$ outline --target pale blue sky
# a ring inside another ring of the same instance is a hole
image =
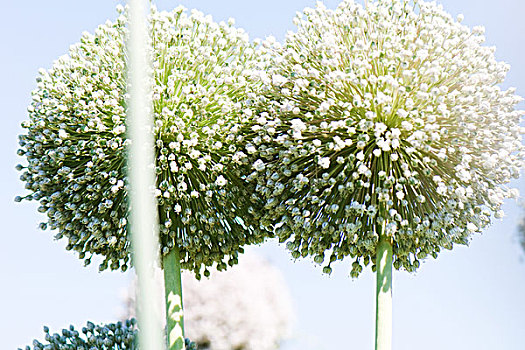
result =
[[[37,213],[35,203],[14,203],[13,198],[25,191],[13,166],[23,160],[16,156],[17,136],[21,131],[20,122],[26,118],[25,108],[29,102],[38,67],[48,68],[54,59],[67,52],[68,46],[79,40],[82,30],[93,31],[97,24],[115,16],[115,0],[68,1],[64,0],[32,1],[3,0],[0,6],[0,36],[2,47],[0,58],[0,102],[2,106],[0,136],[0,216],[2,227],[0,250],[0,267],[3,279],[0,285],[0,341],[3,349],[16,349],[30,343],[33,338],[42,338],[42,325],[47,324],[55,331],[72,323],[80,326],[87,320],[99,322],[116,320],[121,302],[121,292],[126,288],[130,274],[98,272],[95,266],[85,269],[75,255],[64,250],[64,243],[53,241],[51,233],[38,231],[37,224],[44,218]],[[505,205],[507,216],[498,221],[482,235],[474,237],[470,247],[457,247],[452,251],[442,252],[437,260],[426,260],[416,275],[397,271],[394,276],[394,350],[491,350],[495,349],[522,350],[525,330],[525,254],[518,248],[516,226],[523,212],[514,201]],[[286,343],[283,350],[316,349],[373,349],[375,276],[367,271],[357,281],[348,278],[349,262],[338,264],[329,278],[308,261],[292,262],[283,248],[271,243],[253,249],[262,254],[282,269],[295,301],[298,319],[293,339]],[[467,25],[485,25],[488,44],[497,46],[497,58],[512,64],[506,85],[518,87],[518,94],[525,95],[525,22],[523,18],[525,3],[518,0],[443,0],[444,8],[454,14],[464,13]],[[286,31],[292,29],[292,18],[295,12],[315,3],[309,0],[224,1],[214,0],[174,1],[156,1],[159,8],[168,9],[181,3],[187,7],[196,7],[220,20],[232,17],[255,38],[272,34],[281,40]],[[524,179],[514,183],[525,194]],[[326,1],[327,7],[334,7],[339,1]]]

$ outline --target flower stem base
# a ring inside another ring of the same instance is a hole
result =
[[[376,263],[377,268],[376,277],[376,327],[375,350],[391,350],[392,346],[392,245],[388,237],[381,235],[377,248]]]
[[[180,254],[178,248],[174,247],[167,255],[163,257],[163,264],[165,288],[166,312],[166,328],[167,350],[185,350],[183,315],[182,290],[181,275]]]

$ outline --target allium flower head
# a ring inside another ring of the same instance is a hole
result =
[[[307,9],[295,19],[298,31],[289,33],[283,46],[268,41],[265,47],[269,57],[274,57],[263,80],[267,82],[269,102],[258,110],[251,143],[246,147],[254,156],[249,180],[256,184],[256,191],[266,199],[266,219],[276,224],[276,232],[295,257],[311,255],[316,262],[325,264],[324,272],[331,272],[330,263],[348,256],[354,259],[351,275],[356,276],[374,257],[379,234],[386,234],[393,243],[394,267],[414,271],[419,265],[419,260],[429,255],[436,257],[442,248],[451,249],[454,244],[467,244],[471,235],[479,232],[490,223],[492,215],[501,216],[500,207],[504,198],[515,196],[515,190],[502,186],[518,176],[524,155],[519,124],[522,113],[513,108],[522,99],[514,94],[514,89],[503,90],[497,85],[503,82],[509,65],[495,60],[494,48],[483,46],[483,29],[477,27],[471,30],[454,19],[438,5],[421,1],[386,0],[370,3],[365,7],[348,0],[332,11],[319,3],[315,9]]]
[[[187,12],[179,7],[171,12],[151,12],[153,76],[153,111],[155,120],[157,195],[161,228],[160,237],[162,253],[166,254],[176,244],[181,252],[183,268],[192,269],[198,274],[202,266],[209,266],[215,261],[220,270],[235,263],[243,245],[262,241],[263,234],[256,225],[258,212],[230,163],[242,163],[246,157],[235,145],[243,137],[238,134],[239,126],[251,113],[247,108],[257,89],[251,80],[254,50],[243,30],[233,27],[233,21],[216,23],[198,11]],[[88,264],[93,254],[103,255],[105,259],[99,268],[126,269],[129,265],[129,243],[127,239],[125,150],[127,144],[125,123],[126,113],[126,58],[124,47],[127,18],[122,8],[118,19],[100,26],[93,34],[84,34],[80,42],[71,47],[68,55],[59,58],[49,70],[41,70],[29,109],[30,119],[22,124],[28,132],[20,137],[20,154],[27,158],[28,164],[21,177],[31,193],[24,198],[40,200],[40,211],[46,213],[49,220],[41,226],[58,230],[57,238],[66,237],[69,241],[67,248],[76,251]]]

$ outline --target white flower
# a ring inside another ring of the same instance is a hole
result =
[[[330,164],[330,159],[327,157],[322,157],[324,158],[320,158],[318,162],[319,166],[320,166],[325,169],[329,168]]]
[[[216,180],[215,183],[218,187],[222,187],[226,185],[227,184],[227,180],[221,175],[219,175]]]
[[[256,220],[265,201],[254,197],[246,182],[238,176],[240,167],[251,163],[243,157],[237,143],[244,138],[244,125],[253,118],[251,106],[261,95],[262,83],[246,72],[259,72],[260,58],[244,32],[226,24],[220,25],[198,11],[186,12],[181,6],[169,13],[151,9],[150,20],[153,46],[150,53],[153,63],[152,77],[154,128],[157,156],[155,163],[158,187],[154,190],[162,219],[160,231],[161,253],[166,255],[174,245],[180,247],[183,268],[193,270],[198,276],[215,262],[221,269],[235,262],[242,245],[261,242],[267,234]],[[109,21],[96,29],[94,34],[84,33],[79,43],[71,46],[68,54],[59,58],[49,70],[41,70],[29,110],[30,120],[24,124],[28,134],[20,136],[21,154],[27,156],[28,165],[22,177],[31,193],[24,198],[42,200],[40,211],[47,213],[47,227],[58,230],[57,236],[68,239],[68,246],[89,264],[93,255],[104,256],[100,269],[127,269],[130,264],[130,250],[126,225],[121,219],[126,216],[126,149],[130,142],[126,137],[126,106],[128,97],[125,78],[126,66],[125,46],[127,14],[124,10],[113,23]],[[199,232],[205,232],[214,239],[204,240]]]
[[[246,349],[261,350],[275,350],[289,335],[294,317],[292,303],[287,285],[281,273],[267,262],[253,253],[248,253],[240,257],[241,263],[227,271],[216,272],[209,278],[198,281],[189,273],[183,271],[182,278],[184,305],[184,319],[186,336],[202,348],[208,348],[216,350]],[[135,317],[135,282],[125,298],[126,311],[122,318]],[[163,285],[162,271],[158,270],[155,276],[159,284]],[[160,314],[165,314],[163,303],[156,304]],[[216,301],[218,295],[221,295],[221,303]]]
[[[380,122],[376,123],[375,124],[374,134],[378,139],[388,128],[384,123]]]
[[[58,133],[58,135],[61,139],[65,139],[68,138],[68,135],[66,131],[62,129],[60,129]]]
[[[260,171],[264,170],[266,166],[264,162],[262,160],[258,159],[253,165],[253,167],[256,171]]]
[[[305,130],[306,130],[306,125],[302,120],[298,119],[295,119],[291,120],[291,127],[294,131],[301,132]]]
[[[281,86],[285,84],[288,80],[284,77],[280,75],[273,75],[272,78],[272,83],[277,86]]]
[[[330,104],[327,102],[325,101],[321,103],[318,109],[319,111],[319,112],[323,113],[327,112],[330,108]]]
[[[267,66],[269,75],[286,77],[286,92],[279,86],[268,85],[265,97],[268,101],[257,108],[266,112],[268,121],[277,120],[280,126],[271,135],[262,130],[257,131],[256,138],[265,142],[250,157],[265,160],[265,170],[248,176],[259,196],[271,204],[264,213],[264,220],[276,224],[276,234],[292,252],[293,258],[313,254],[314,261],[327,264],[326,271],[330,271],[330,263],[348,256],[354,259],[351,275],[356,277],[369,261],[374,261],[377,235],[389,235],[393,242],[394,267],[414,271],[419,265],[419,259],[437,255],[443,248],[450,249],[456,244],[466,244],[472,235],[490,225],[491,214],[498,215],[503,200],[515,194],[501,186],[519,175],[525,153],[521,141],[520,118],[524,112],[514,110],[520,99],[513,90],[500,88],[509,66],[496,61],[493,48],[483,46],[483,28],[470,29],[458,23],[437,4],[416,0],[408,6],[405,0],[369,1],[365,7],[351,0],[344,0],[333,11],[320,4],[314,9],[307,9],[294,20],[298,31],[289,33],[281,47],[266,47],[262,51],[271,58]],[[301,112],[294,114],[280,107],[287,101]],[[304,212],[315,213],[315,220],[305,220]],[[298,175],[309,180],[307,184],[298,183]],[[389,229],[384,233],[381,223],[386,220]],[[377,210],[365,210],[371,205],[378,206]]]
[[[475,232],[479,229],[478,228],[475,224],[472,223],[468,223],[467,225],[467,229],[471,232]]]
[[[411,131],[413,128],[413,124],[408,121],[403,121],[401,122],[401,126],[404,130],[408,131]]]

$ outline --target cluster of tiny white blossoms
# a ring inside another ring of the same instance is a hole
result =
[[[294,317],[291,297],[282,273],[268,262],[255,254],[249,252],[239,257],[240,264],[226,271],[215,273],[208,279],[197,280],[187,272],[182,272],[182,283],[184,287],[184,320],[186,335],[198,345],[199,350],[229,350],[233,349],[246,350],[269,350],[278,349],[281,342],[289,335]],[[135,317],[135,296],[136,288],[135,283],[125,297],[125,318]],[[163,286],[162,270],[155,275],[158,284]],[[159,303],[154,306],[158,308],[160,313],[165,313],[164,305]]]
[[[137,323],[135,319],[131,319],[123,322],[119,322],[100,325],[96,325],[92,322],[88,321],[85,327],[78,330],[72,325],[58,333],[51,333],[49,327],[45,326],[43,328],[45,335],[45,342],[43,343],[35,339],[32,344],[34,347],[26,346],[25,350],[71,349],[108,350],[108,349],[117,350],[138,350],[137,333],[138,335]]]
[[[198,275],[202,268],[216,262],[219,271],[235,263],[243,245],[261,242],[266,234],[257,227],[258,204],[247,192],[234,165],[247,159],[236,145],[243,140],[238,126],[250,118],[251,111],[248,107],[257,97],[258,84],[252,83],[251,61],[255,63],[255,50],[244,31],[233,26],[233,21],[214,23],[212,18],[194,10],[189,14],[181,6],[170,12],[160,12],[152,9],[150,21],[152,37],[154,129],[156,144],[157,195],[161,230],[160,235],[162,253],[166,255],[175,244],[181,251],[183,268],[194,270]],[[40,226],[58,230],[57,238],[65,237],[70,241],[66,248],[76,251],[88,265],[94,253],[105,257],[99,269],[126,269],[129,265],[129,242],[126,238],[127,226],[125,153],[127,144],[125,123],[126,109],[125,57],[126,11],[120,7],[118,19],[98,27],[94,34],[85,33],[79,43],[72,46],[68,55],[59,58],[49,70],[41,70],[29,109],[30,119],[22,124],[29,131],[20,137],[20,155],[27,157],[28,167],[18,166],[23,172],[21,178],[31,193],[22,199],[40,200],[40,212],[47,213],[48,221]]]
[[[267,39],[262,53],[272,58],[269,71],[262,77],[268,88],[266,104],[258,106],[246,151],[252,159],[252,167],[247,179],[253,182],[259,195],[265,199],[265,220],[275,224],[276,233],[295,258],[311,256],[330,274],[330,264],[347,256],[353,258],[351,276],[357,276],[374,258],[379,235],[387,236],[393,244],[394,268],[414,271],[426,256],[436,257],[442,248],[451,249],[454,244],[467,244],[472,234],[479,232],[490,223],[492,215],[500,217],[502,200],[518,195],[516,190],[502,186],[518,176],[524,155],[519,124],[522,111],[515,111],[515,105],[522,99],[511,89],[503,90],[498,86],[504,79],[509,66],[494,59],[494,48],[484,46],[483,28],[477,26],[471,30],[442,10],[441,6],[421,1],[386,0],[370,3],[364,7],[349,0],[345,0],[333,11],[320,4],[296,17],[297,32],[289,32],[283,45]]]

